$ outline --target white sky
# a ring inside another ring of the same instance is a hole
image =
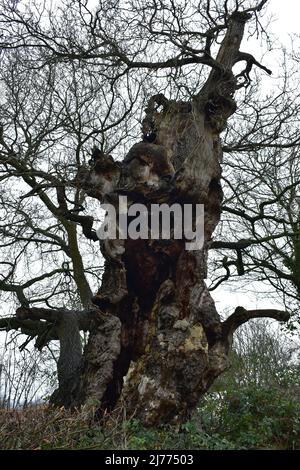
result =
[[[272,30],[282,38],[282,41],[289,33],[300,33],[299,21],[300,7],[300,0],[269,0],[269,4],[267,4],[268,12],[273,13],[276,20],[272,25]]]

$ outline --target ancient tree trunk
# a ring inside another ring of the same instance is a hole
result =
[[[102,243],[102,252],[106,262],[102,285],[93,301],[106,316],[106,322],[93,330],[84,357],[84,370],[81,380],[79,403],[95,399],[102,409],[113,409],[122,394],[128,408],[147,425],[184,421],[213,382],[228,366],[228,355],[234,329],[248,316],[239,312],[237,321],[221,322],[213,300],[205,284],[208,252],[214,230],[220,219],[222,198],[222,190],[220,182],[222,153],[219,135],[236,106],[232,96],[238,84],[231,68],[239,59],[239,48],[248,14],[235,14],[230,19],[228,29],[210,75],[201,91],[189,102],[168,101],[163,95],[154,96],[150,101],[143,124],[143,141],[133,146],[121,164],[115,163],[111,157],[96,152],[93,170],[81,172],[79,183],[94,197],[117,205],[119,195],[127,195],[129,208],[133,202],[143,202],[151,212],[151,203],[205,204],[204,246],[201,250],[187,252],[184,240],[107,240]],[[123,379],[131,367],[124,387]]]

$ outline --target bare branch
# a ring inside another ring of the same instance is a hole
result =
[[[271,318],[281,322],[286,322],[290,319],[290,315],[287,311],[283,311],[274,309],[247,310],[240,306],[235,309],[235,312],[226,319],[222,324],[224,333],[228,335],[228,336],[233,334],[235,330],[243,324],[252,319],[259,318]]]

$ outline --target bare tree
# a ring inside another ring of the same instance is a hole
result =
[[[268,0],[202,1],[197,4],[149,1],[126,3],[101,1],[95,8],[83,0],[62,2],[53,12],[46,2],[29,6],[4,1],[1,17],[2,37],[2,83],[7,99],[2,106],[1,152],[4,210],[2,231],[9,251],[1,284],[2,291],[14,292],[20,304],[15,316],[1,319],[0,328],[18,329],[36,338],[39,348],[56,338],[60,340],[60,357],[58,363],[59,390],[51,397],[54,403],[72,406],[92,401],[98,403],[99,409],[114,409],[121,395],[128,409],[147,424],[184,421],[216,378],[226,369],[234,331],[249,319],[267,316],[283,322],[289,318],[287,311],[238,309],[222,323],[206,284],[208,251],[212,243],[212,235],[220,219],[223,194],[221,183],[222,148],[220,134],[226,127],[228,119],[238,109],[233,94],[249,84],[253,66],[271,75],[251,54],[240,49],[246,25],[250,33],[263,32],[259,16]],[[119,194],[127,195],[129,208],[134,202],[142,202],[149,208],[151,203],[205,204],[204,244],[202,250],[186,251],[184,240],[107,240],[100,244],[105,264],[100,290],[93,298],[92,291],[101,274],[93,262],[98,253],[91,245],[99,246],[91,212],[96,207],[92,200],[117,204]],[[35,242],[38,248],[40,273],[33,264],[28,280],[21,281]],[[79,330],[91,332],[82,357]],[[91,142],[97,145],[88,168],[86,155]],[[129,148],[138,138],[138,124],[142,119],[142,140]],[[242,61],[247,65],[238,73],[233,72],[233,67]],[[72,300],[71,290],[78,291],[79,301]],[[84,243],[78,233],[79,226],[89,243]],[[131,365],[132,369],[123,388],[123,379]],[[23,186],[14,191],[15,182],[21,180]]]
[[[299,268],[300,264],[299,251],[299,204],[300,198],[299,137],[299,95],[298,91],[299,75],[293,69],[292,62],[287,63],[283,57],[283,76],[279,77],[280,85],[258,102],[251,103],[251,96],[256,95],[260,88],[256,80],[248,89],[242,112],[247,117],[244,121],[245,128],[241,130],[234,119],[227,130],[228,137],[224,147],[225,153],[223,178],[225,191],[222,222],[212,244],[218,253],[211,267],[215,276],[209,289],[213,290],[223,283],[229,281],[233,287],[235,281],[247,283],[257,281],[255,287],[257,294],[259,289],[284,304],[286,309],[295,315],[294,320],[298,321],[299,295]]]

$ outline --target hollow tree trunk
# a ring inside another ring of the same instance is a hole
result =
[[[220,217],[222,199],[219,134],[211,124],[210,117],[198,96],[192,103],[164,102],[163,111],[145,117],[151,122],[155,119],[155,141],[150,146],[165,149],[166,160],[172,163],[176,172],[171,183],[160,181],[159,169],[164,171],[167,164],[147,175],[147,181],[143,180],[143,164],[139,169],[139,158],[126,157],[124,165],[129,162],[118,180],[117,191],[127,194],[129,207],[132,202],[142,202],[149,207],[152,202],[205,204],[204,246],[200,251],[186,251],[184,240],[119,240],[102,244],[102,252],[106,260],[105,272],[101,287],[93,302],[111,318],[117,317],[122,321],[120,351],[113,365],[110,378],[103,392],[103,377],[99,368],[99,376],[90,373],[91,367],[87,365],[83,380],[87,399],[98,399],[103,408],[111,409],[116,405],[123,387],[123,378],[133,362],[133,368],[129,375],[123,395],[129,410],[133,412],[147,424],[184,420],[213,381],[227,366],[228,342],[224,340],[220,318],[205,283],[208,250],[211,237]],[[97,333],[93,333],[85,355],[87,362],[92,349],[94,358],[102,357],[103,340],[96,342]],[[146,152],[149,159],[149,144],[140,144],[134,151]],[[159,100],[163,97],[154,97],[152,101]]]
[[[106,316],[107,323],[93,330],[84,355],[84,367],[78,401],[96,400],[103,409],[113,409],[122,395],[129,413],[133,413],[147,425],[184,421],[213,382],[228,366],[228,356],[235,322],[222,323],[205,283],[208,252],[213,232],[220,219],[222,198],[222,191],[220,182],[222,153],[219,135],[236,106],[232,96],[238,84],[231,70],[239,55],[239,48],[248,14],[233,14],[212,71],[201,91],[189,102],[168,101],[163,95],[154,96],[150,101],[143,124],[143,142],[135,145],[121,164],[114,163],[111,157],[99,154],[91,171],[80,175],[80,184],[94,197],[117,204],[119,194],[127,195],[129,207],[133,202],[141,202],[149,208],[151,203],[205,204],[204,244],[202,250],[186,251],[184,240],[107,240],[102,243],[102,252],[106,262],[102,285],[93,301]],[[123,387],[123,380],[131,365],[130,372]],[[245,321],[245,315],[239,315],[240,322]]]

